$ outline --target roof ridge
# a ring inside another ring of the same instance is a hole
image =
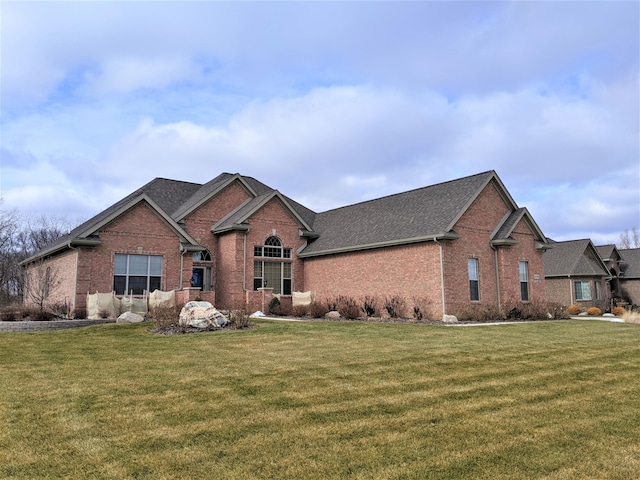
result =
[[[489,174],[497,175],[495,170],[488,170],[488,171],[466,176],[437,183],[390,194],[380,197],[373,198],[368,200],[365,200],[351,204],[345,205],[328,210],[319,213],[319,215],[326,213],[334,212],[343,209],[374,202],[385,200],[390,198],[421,191],[432,188],[441,186],[452,183],[459,182],[473,178]]]

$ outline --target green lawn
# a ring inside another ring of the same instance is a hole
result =
[[[107,325],[56,332],[28,333],[0,333],[0,478],[218,478],[223,479],[284,478],[599,479],[631,479],[640,476],[640,326],[594,321],[573,321],[475,327],[449,327],[409,324],[370,324],[358,322],[259,322],[254,330],[167,336],[148,334],[149,324]]]

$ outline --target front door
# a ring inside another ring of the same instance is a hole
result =
[[[202,290],[203,289],[204,281],[204,268],[193,268],[192,272],[191,285],[193,287],[197,287],[201,289]]]

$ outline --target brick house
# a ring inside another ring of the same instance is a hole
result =
[[[612,275],[598,250],[589,239],[576,240],[557,242],[550,241],[552,247],[545,252],[544,265],[546,282],[547,300],[566,306],[574,304],[586,309],[595,305],[604,311],[609,307],[612,291],[610,283]],[[611,254],[608,248],[602,248],[602,254],[609,258]],[[615,263],[610,258],[608,263]]]
[[[251,177],[225,173],[204,184],[156,178],[22,263],[27,272],[42,264],[56,269],[63,284],[50,297],[49,302],[66,302],[76,309],[84,308],[86,293],[114,291],[118,295],[156,290],[174,290],[181,303],[198,297],[222,308],[245,305],[250,309],[258,309],[269,291],[288,299],[293,291],[313,291],[318,300],[342,295],[359,298],[365,295],[380,298],[390,295],[428,302],[434,319],[475,306],[500,308],[504,303],[545,301],[544,252],[550,245],[526,208],[519,208],[495,172],[487,172],[324,212],[318,214]]]
[[[620,286],[620,296],[623,301],[632,305],[640,305],[640,248],[635,248],[631,249],[620,249],[619,252],[621,257],[620,266],[619,282]]]

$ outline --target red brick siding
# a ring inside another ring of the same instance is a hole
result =
[[[441,318],[442,312],[439,246],[434,243],[418,244],[316,257],[305,259],[304,272],[304,281],[306,289],[315,292],[318,300],[344,295],[358,300],[366,295],[382,299],[388,295],[402,295],[409,303],[416,298],[425,299],[431,302],[431,309],[434,317]]]
[[[560,304],[564,306],[568,306],[572,304],[572,292],[573,288],[572,281],[567,278],[546,278],[545,280],[547,301]]]
[[[77,304],[84,307],[86,302],[86,294],[98,292],[104,293],[113,291],[114,257],[115,253],[128,254],[161,255],[163,259],[162,266],[162,290],[180,289],[180,240],[174,230],[145,203],[140,203],[105,226],[98,233],[102,243],[99,247],[81,249],[79,253]]]
[[[565,307],[574,304],[579,306],[584,310],[594,306],[604,309],[609,307],[608,297],[610,292],[606,281],[587,277],[573,277],[569,278],[546,278],[546,299],[551,302],[559,303]],[[576,300],[575,281],[586,282],[590,282],[591,300]],[[600,283],[600,298],[596,300],[596,283]]]
[[[200,244],[206,247],[212,255],[213,264],[212,269],[212,283],[215,285],[217,275],[219,275],[217,264],[221,259],[214,253],[220,249],[217,244],[218,238],[211,233],[211,227],[245,201],[251,197],[238,180],[225,188],[195,210],[184,219],[186,232]],[[193,265],[190,255],[185,255],[184,264],[183,286],[188,288]],[[215,290],[215,286],[211,287]]]
[[[491,235],[510,211],[493,183],[489,183],[455,224],[453,230],[460,235],[459,239],[447,243],[444,247],[444,268],[446,299],[446,313],[455,315],[472,304],[497,308],[498,304],[495,258],[495,254],[490,244]],[[469,287],[468,262],[469,257],[478,259],[480,300],[476,302],[471,302]]]
[[[526,261],[528,265],[529,298],[531,302],[542,302],[546,301],[544,269],[544,253],[535,249],[535,238],[525,221],[521,220],[514,230],[512,236],[518,243],[512,246],[500,248],[499,253],[501,288],[501,295],[503,304],[511,305],[521,300],[519,269],[519,261]]]
[[[636,305],[640,305],[640,279],[620,279],[620,286],[623,290],[630,298],[632,304]]]
[[[248,298],[253,299],[252,295],[246,296],[243,288],[249,291],[253,291],[254,265],[254,246],[264,245],[267,238],[273,235],[273,230],[285,249],[289,247],[292,251],[292,258],[282,260],[292,262],[292,290],[297,291],[304,290],[303,263],[296,257],[296,252],[305,242],[299,237],[299,226],[296,220],[278,199],[274,198],[251,216],[248,220],[250,230],[246,234],[246,258],[244,253],[245,241],[244,232],[233,232],[219,236],[216,254],[216,289],[218,302],[221,307],[237,305]]]

